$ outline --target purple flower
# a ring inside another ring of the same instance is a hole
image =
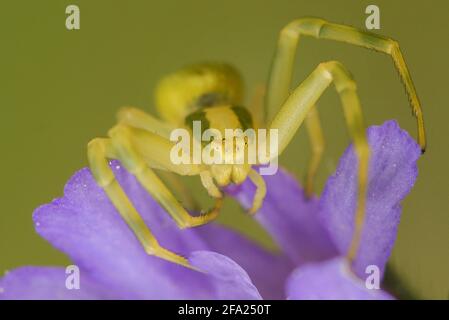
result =
[[[282,170],[273,176],[265,176],[268,190],[264,205],[255,217],[277,242],[283,252],[273,253],[263,249],[236,232],[214,223],[193,229],[179,230],[169,216],[117,162],[111,162],[111,166],[132,202],[163,246],[187,257],[192,265],[204,272],[191,270],[146,254],[138,241],[93,179],[88,169],[82,169],[73,176],[65,187],[64,196],[38,208],[33,215],[36,231],[54,246],[68,255],[80,271],[80,290],[67,290],[65,267],[21,267],[10,272],[0,280],[0,299],[236,299],[392,299],[386,291],[366,289],[365,282],[367,265],[377,265],[382,276],[396,236],[401,210],[400,203],[412,187],[417,175],[416,162],[420,155],[419,145],[392,120],[383,125],[370,127],[367,132],[372,154],[371,158],[366,217],[360,247],[352,265],[344,258],[352,238],[357,188],[356,184],[357,162],[351,146],[345,152],[334,175],[330,177],[320,198],[305,199],[303,190],[291,176]],[[255,187],[249,182],[226,189],[228,194],[237,199],[246,208],[250,206]]]

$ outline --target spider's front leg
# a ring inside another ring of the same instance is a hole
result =
[[[301,36],[310,36],[319,39],[325,39],[348,43],[357,46],[375,50],[390,55],[399,74],[407,92],[413,112],[417,119],[418,133],[418,141],[424,153],[426,146],[426,140],[423,116],[420,102],[409,71],[401,51],[398,43],[393,39],[345,25],[333,23],[317,18],[303,18],[292,21],[281,30],[276,51],[271,68],[266,99],[265,111],[266,121],[269,122],[287,97],[290,89],[295,57],[299,40]]]
[[[390,38],[348,26],[329,22],[319,18],[301,18],[293,21],[284,27],[280,33],[274,58],[272,63],[265,102],[265,122],[269,123],[289,95],[294,67],[294,63],[297,49],[301,36],[310,36],[315,38],[338,41],[378,51],[390,55],[399,74],[409,97],[413,112],[417,119],[418,133],[418,141],[423,151],[426,147],[426,141],[423,116],[420,103],[411,77],[405,61],[397,42]],[[306,175],[305,191],[307,195],[312,195],[313,183],[321,158],[324,147],[324,140],[317,112],[312,112],[306,119],[306,125],[310,143],[312,148],[312,154]]]
[[[321,161],[325,146],[325,141],[320,119],[319,113],[315,105],[307,115],[305,122],[311,153],[305,177],[305,195],[310,198],[314,192],[314,181]],[[263,98],[265,94],[265,87],[258,87],[249,108],[257,127],[268,126],[264,122]],[[266,192],[266,188],[263,183],[263,179],[261,180],[254,176],[253,182],[258,186],[259,194]],[[260,205],[253,205],[253,209],[249,213],[255,213]]]
[[[350,260],[354,259],[358,249],[364,220],[368,175],[369,149],[366,136],[364,123],[359,100],[356,90],[356,84],[347,70],[341,63],[334,61],[330,61],[319,65],[292,93],[281,107],[279,111],[274,118],[269,128],[278,130],[278,149],[279,155],[286,148],[306,118],[308,114],[314,107],[317,101],[328,87],[333,82],[340,97],[346,122],[351,136],[354,142],[354,146],[359,165],[358,168],[358,194],[356,211],[355,216],[355,225],[353,238],[347,256]]]
[[[160,246],[159,243],[136,210],[123,190],[115,178],[114,174],[109,165],[107,159],[115,158],[115,153],[110,139],[96,138],[89,142],[88,147],[88,155],[90,167],[93,175],[97,182],[105,191],[114,206],[131,229],[142,245],[146,253],[151,254],[172,262],[189,267],[189,262],[185,258],[174,253]]]
[[[199,216],[191,216],[176,199],[150,167],[174,172],[183,175],[194,175],[200,173],[200,167],[196,165],[174,165],[169,158],[170,151],[173,145],[170,141],[160,136],[144,130],[122,125],[118,125],[109,131],[110,139],[102,139],[98,138],[91,141],[88,146],[88,156],[91,169],[96,181],[105,191],[120,214],[127,223],[143,246],[146,252],[175,263],[190,267],[188,261],[184,258],[160,246],[157,240],[151,232],[118,183],[106,159],[118,159],[130,173],[136,176],[140,183],[171,216],[180,228],[194,227],[207,223],[216,218],[221,208],[222,198],[217,198],[214,207],[208,212]]]
[[[161,120],[135,107],[130,106],[126,106],[121,108],[117,114],[117,119],[118,123],[124,125],[135,128],[144,130],[158,135],[167,139],[169,139],[172,131],[179,127]],[[189,189],[183,184],[178,175],[170,171],[160,170],[159,175],[164,182],[168,185],[170,189],[175,191],[181,202],[190,210],[199,211],[199,204]]]
[[[314,181],[321,161],[325,146],[325,141],[318,110],[316,106],[313,106],[308,113],[305,120],[305,123],[309,140],[310,150],[311,148],[312,153],[310,157],[306,173],[305,186],[305,193],[307,197],[312,197],[314,190]]]

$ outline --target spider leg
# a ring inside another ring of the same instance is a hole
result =
[[[248,106],[248,110],[249,110],[252,116],[254,127],[254,129],[261,128],[259,127],[264,127],[264,101],[266,93],[266,85],[257,85],[255,88]]]
[[[375,50],[390,55],[399,74],[407,92],[413,112],[417,119],[418,133],[418,141],[423,151],[425,150],[426,142],[424,123],[421,106],[410,74],[398,44],[395,40],[372,33],[363,31],[349,26],[331,23],[321,19],[313,18],[297,19],[290,23],[281,30],[278,42],[276,53],[272,65],[268,85],[265,110],[266,122],[270,121],[289,94],[296,51],[299,40],[302,35],[314,37],[320,39],[326,39],[344,42],[354,45]]]
[[[130,126],[130,127],[137,128],[151,132],[165,138],[169,139],[171,132],[178,127],[156,118],[140,109],[135,107],[127,106],[121,108],[117,114],[118,123]],[[162,171],[158,174],[167,185],[173,190],[175,190],[182,201],[189,209],[198,210],[199,206],[196,200],[190,191],[182,182],[179,178],[179,176],[168,171]]]
[[[180,228],[184,228],[193,227],[205,224],[215,219],[219,214],[222,204],[222,197],[215,198],[215,204],[213,208],[207,212],[198,216],[191,216],[177,200],[160,179],[150,167],[155,167],[167,170],[183,175],[196,175],[201,173],[202,169],[199,165],[189,164],[173,164],[170,159],[169,155],[174,143],[148,131],[142,130],[119,124],[110,130],[109,132],[116,155],[128,171],[134,175],[145,189],[170,215],[175,221]]]
[[[192,193],[190,188],[184,184],[179,175],[173,173],[168,171],[161,170],[156,174],[160,177],[164,184],[166,184],[169,189],[174,191],[176,196],[186,209],[194,211],[200,211],[200,205],[197,200]]]
[[[210,196],[214,197],[215,198],[221,198],[222,194],[218,187],[215,185],[211,172],[207,170],[200,172],[200,177],[202,184],[208,192]]]
[[[314,106],[306,117],[305,121],[310,148],[312,153],[309,161],[305,178],[305,190],[306,196],[310,198],[313,194],[314,188],[314,181],[321,161],[325,146],[325,141],[318,110]],[[252,114],[256,127],[262,127],[266,126],[263,119],[263,110],[264,104],[262,102],[266,92],[266,88],[263,86],[257,86],[249,107],[249,109]]]
[[[130,127],[139,128],[159,135],[168,139],[172,130],[179,128],[179,126],[175,126],[166,122],[156,118],[149,114],[135,107],[127,106],[123,107],[118,111],[117,116],[118,123],[130,126]]]
[[[110,139],[106,139],[96,138],[89,142],[88,147],[88,157],[92,173],[97,182],[105,191],[111,201],[122,217],[131,229],[142,245],[147,254],[153,255],[190,268],[189,262],[185,258],[174,253],[160,246],[157,240],[134,207],[125,193],[115,178],[113,171],[110,169],[107,158],[115,158],[115,152]]]
[[[253,169],[252,168],[249,172],[248,176],[252,182],[253,182],[256,187],[256,191],[253,200],[252,207],[247,211],[251,214],[255,214],[259,210],[263,203],[263,201],[266,195],[267,190],[266,185],[264,180],[258,172]]]
[[[370,151],[367,141],[362,113],[358,96],[356,92],[356,85],[350,74],[347,70],[341,63],[334,61],[322,63],[295,89],[282,106],[270,125],[270,129],[278,129],[279,154],[285,149],[307,116],[323,93],[329,86],[333,82],[340,97],[346,122],[352,139],[353,139],[355,152],[358,159],[358,190],[357,203],[355,217],[355,224],[353,238],[347,256],[349,260],[353,260],[356,254],[358,249],[365,216],[365,209],[368,175],[368,166]]]
[[[316,106],[313,106],[308,113],[305,119],[305,123],[309,140],[309,144],[312,152],[308,165],[306,174],[305,185],[305,193],[307,197],[312,197],[314,190],[314,183],[317,172],[321,161],[325,146],[325,142],[322,128],[318,110]]]

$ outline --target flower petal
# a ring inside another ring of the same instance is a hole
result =
[[[13,300],[18,299],[22,300],[35,299],[52,300],[75,299],[97,299],[101,297],[108,297],[109,293],[96,285],[92,280],[80,273],[80,278],[79,289],[67,289],[66,284],[67,275],[64,268],[52,267],[22,267],[7,273],[4,277],[0,279],[0,300]]]
[[[206,273],[208,279],[213,287],[215,299],[257,300],[262,299],[257,289],[253,284],[247,273],[237,264],[232,260],[222,255],[208,251],[196,251],[191,254],[189,258],[190,263],[195,267]]]
[[[338,253],[325,229],[321,225],[318,219],[318,201],[315,197],[307,199],[302,188],[299,185],[295,178],[283,170],[279,169],[275,175],[267,176],[263,177],[267,186],[267,194],[261,208],[255,215],[256,220],[266,229],[275,240],[281,248],[292,260],[297,265],[310,261],[319,261],[334,256]],[[240,202],[244,208],[250,208],[252,203],[255,187],[250,181],[246,181],[242,185],[230,187],[226,191]]]
[[[381,126],[373,126],[368,129],[368,139],[371,151],[369,178],[365,222],[360,247],[353,267],[356,274],[362,277],[367,266],[376,265],[383,272],[394,243],[400,218],[401,208],[400,203],[412,188],[417,176],[417,167],[416,163],[421,153],[419,147],[414,140],[393,121],[388,121]],[[335,174],[328,180],[320,200],[320,218],[342,255],[346,254],[352,238],[354,226],[354,215],[356,202],[357,188],[356,180],[357,176],[357,160],[351,145],[342,157]]]
[[[119,181],[129,195],[132,202],[145,221],[162,245],[187,257],[192,251],[201,250],[210,250],[227,256],[244,268],[265,298],[285,298],[283,283],[294,267],[285,256],[271,253],[234,231],[214,223],[191,229],[180,230],[169,215],[153,199],[140,185],[134,177],[120,167],[115,160],[112,165]],[[266,274],[272,274],[268,278]]]
[[[101,284],[108,287],[110,291],[124,298],[175,299],[186,299],[213,298],[209,281],[202,274],[146,254],[134,235],[112,205],[102,189],[98,187],[88,169],[82,169],[72,177],[66,186],[64,197],[57,199],[50,204],[38,208],[33,215],[37,232],[59,249],[68,254],[75,263]],[[187,257],[192,251],[208,249],[210,246],[207,242],[206,232],[199,233],[197,229],[180,230],[166,212],[146,193],[133,176],[129,174],[116,161],[111,164],[118,180],[145,221],[162,245]],[[220,233],[220,227],[215,226],[216,241],[213,249],[230,248],[226,245],[218,245],[221,234],[225,235],[227,240],[233,240],[235,252],[242,247],[246,250],[257,249],[255,245],[247,241],[243,245],[237,243],[241,238],[236,234],[224,231]],[[267,264],[276,256],[266,253],[260,255]]]
[[[285,299],[284,283],[294,267],[289,258],[284,255],[269,252],[238,233],[215,224],[210,224],[197,229],[198,232],[208,244],[209,250],[215,251],[228,257],[235,261],[246,271],[264,299]]]
[[[68,254],[74,263],[82,269],[87,271],[91,277],[100,283],[108,287],[116,294],[121,294],[123,298],[155,298],[188,297],[188,290],[181,290],[175,291],[174,278],[167,275],[171,272],[175,274],[182,273],[184,268],[166,263],[160,259],[146,254],[134,235],[112,205],[102,190],[98,187],[87,169],[83,169],[73,176],[65,188],[65,196],[37,209],[33,216],[37,232],[59,249]],[[165,292],[163,288],[169,288]]]
[[[288,299],[311,300],[374,300],[394,299],[391,295],[379,289],[368,289],[363,281],[351,273],[349,266],[344,258],[338,257],[322,262],[312,263],[303,265],[294,271],[288,281],[286,290]]]

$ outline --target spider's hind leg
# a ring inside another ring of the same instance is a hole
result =
[[[88,157],[91,171],[98,184],[102,187],[115,207],[131,229],[142,245],[146,253],[157,256],[161,258],[187,267],[191,267],[187,259],[168,250],[160,246],[157,240],[134,207],[116,179],[113,172],[109,166],[107,158],[114,158],[114,152],[110,139],[106,139],[96,138],[89,142],[88,147]]]

